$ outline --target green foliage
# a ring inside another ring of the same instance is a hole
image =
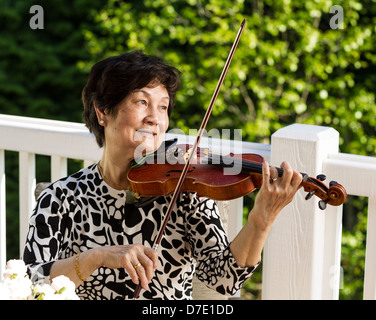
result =
[[[270,143],[270,135],[280,128],[295,122],[332,127],[339,131],[341,152],[374,156],[376,152],[375,119],[376,107],[374,89],[376,77],[376,54],[374,45],[376,29],[376,2],[372,0],[359,1],[355,0],[309,0],[305,1],[275,0],[246,1],[242,0],[133,0],[129,1],[111,0],[79,0],[71,2],[38,0],[45,12],[45,30],[31,30],[28,25],[30,17],[29,8],[35,3],[31,0],[15,1],[0,0],[2,4],[0,15],[0,27],[3,32],[0,39],[0,113],[4,113],[76,121],[81,121],[81,108],[80,93],[92,64],[102,58],[138,48],[161,57],[182,71],[182,86],[171,121],[170,128],[179,128],[188,133],[188,129],[197,129],[214,90],[231,46],[243,18],[247,19],[246,27],[220,93],[207,129],[242,129],[243,140]],[[343,251],[344,282],[345,288],[341,290],[341,299],[361,299],[361,288],[356,281],[362,278],[364,265],[359,262],[364,255],[366,204],[365,199],[352,199],[345,208],[344,216],[356,216],[358,223],[344,230]],[[344,14],[344,29],[330,29],[330,8],[334,5],[342,5]],[[245,285],[256,296],[261,277],[256,273],[253,284]],[[252,198],[246,201],[245,217],[252,205]],[[359,272],[360,277],[351,278]]]
[[[82,118],[82,110],[80,98],[82,89],[87,79],[87,74],[77,66],[78,60],[89,59],[90,55],[83,45],[85,41],[82,30],[90,28],[93,24],[89,8],[99,7],[105,0],[80,0],[70,3],[60,0],[49,1],[45,0],[37,1],[44,8],[45,26],[44,30],[32,30],[29,26],[29,21],[32,16],[29,12],[30,7],[36,3],[30,0],[14,1],[0,0],[0,28],[1,32],[0,41],[0,113],[7,114],[80,122]],[[19,258],[18,219],[19,202],[18,191],[18,154],[11,152],[6,152],[6,168],[7,248],[7,256],[9,258]],[[49,181],[49,159],[37,158],[37,181]],[[71,166],[77,170],[76,165]]]
[[[29,0],[7,2],[0,0],[2,9],[0,11],[0,27],[3,31],[0,38],[0,113],[75,121],[81,121],[82,117],[80,98],[81,90],[87,79],[87,74],[81,71],[77,66],[77,61],[83,59],[89,59],[89,54],[82,45],[84,39],[81,29],[90,27],[90,18],[87,14],[87,7],[99,6],[105,0],[81,0],[70,3],[60,0],[49,1],[45,0],[37,1],[44,10],[44,30],[32,30],[29,26],[29,21],[32,16],[29,12],[30,7],[36,2]]]
[[[186,129],[198,127],[204,110],[209,102],[233,40],[243,18],[247,18],[247,25],[218,99],[208,128],[242,128],[243,138],[252,141],[268,141],[271,134],[281,127],[295,122],[331,126],[340,131],[342,152],[374,155],[376,146],[374,135],[376,105],[373,90],[375,75],[372,69],[376,58],[373,43],[375,30],[373,13],[376,9],[374,2],[341,1],[344,11],[344,29],[331,30],[329,26],[330,8],[334,3],[328,0],[292,1],[197,1],[121,1],[111,0],[103,9],[98,11],[96,21],[100,30],[99,34],[89,30],[85,32],[89,51],[94,60],[81,64],[87,69],[93,62],[106,56],[133,49],[142,49],[148,53],[158,55],[183,70],[183,84],[177,103],[177,111],[173,117],[172,126]]]

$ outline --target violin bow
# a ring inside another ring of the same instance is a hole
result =
[[[173,194],[173,196],[165,216],[163,223],[156,239],[152,248],[156,251],[158,248],[166,227],[172,212],[174,204],[176,203],[188,171],[188,169],[197,150],[197,148],[213,109],[216,100],[227,72],[230,64],[239,42],[241,36],[245,26],[246,20],[245,18],[242,22],[229,54],[226,62],[224,66],[216,87],[207,110],[204,117],[194,144],[192,148],[188,159],[181,174]],[[134,299],[137,299],[141,290],[141,284],[139,284],[136,289],[134,293]]]

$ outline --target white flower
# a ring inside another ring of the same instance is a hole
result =
[[[61,295],[60,299],[65,300],[74,300],[78,299],[78,298],[75,292],[75,284],[67,277],[63,275],[60,275],[52,280],[51,285],[52,289],[54,289],[56,293],[57,294]]]
[[[2,295],[5,300],[8,295],[8,299],[15,300],[24,300],[29,298],[32,294],[32,288],[31,290],[32,283],[28,277],[26,273],[27,269],[24,262],[21,260],[9,260],[6,265],[6,269],[3,275],[4,277],[2,288]]]
[[[53,279],[51,285],[45,284],[33,284],[27,274],[27,268],[22,260],[9,260],[6,266],[6,269],[3,275],[3,279],[0,285],[0,300],[79,300],[79,299],[75,292],[75,285],[67,276],[59,276]]]
[[[34,296],[35,296],[37,300],[60,300],[60,296],[59,295],[55,293],[55,291],[50,285],[46,284],[42,284],[40,285],[38,284],[34,286]]]
[[[14,260],[9,260],[6,265],[6,269],[4,273],[4,278],[23,278],[26,276],[27,268],[23,260],[18,260],[12,259]]]
[[[9,300],[10,298],[10,291],[7,284],[3,283],[0,283],[0,300]]]
[[[61,275],[59,276],[54,278],[51,283],[51,287],[57,292],[61,291],[64,287],[67,290],[73,290],[74,292],[74,285],[70,280],[69,278],[63,275]]]
[[[9,299],[12,300],[25,300],[29,299],[32,294],[32,284],[31,280],[27,277],[23,277],[17,276],[17,277],[12,279],[12,278],[5,279],[4,284],[8,286],[9,292]]]

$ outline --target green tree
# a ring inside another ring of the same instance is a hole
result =
[[[44,10],[44,29],[30,29],[29,22],[33,15],[28,11],[36,2],[31,0],[15,1],[0,0],[1,5],[0,16],[0,26],[1,30],[0,45],[0,113],[75,121],[82,121],[82,112],[80,98],[82,88],[88,76],[78,68],[77,61],[90,58],[89,54],[82,45],[84,38],[82,32],[83,28],[88,29],[93,25],[90,14],[90,8],[98,8],[106,1],[102,0],[81,0],[68,2],[60,0],[49,1],[45,0],[37,1]]]
[[[374,65],[375,53],[372,44],[374,37],[374,19],[369,18],[363,21],[362,14],[367,14],[376,7],[372,1],[366,4],[355,1],[341,1],[345,14],[344,29],[333,30],[329,27],[331,0],[312,1],[217,1],[213,0],[169,1],[164,0],[128,1],[111,0],[97,15],[96,21],[100,26],[100,33],[95,34],[88,29],[85,33],[88,48],[93,59],[81,65],[87,68],[95,61],[106,56],[134,49],[141,49],[164,58],[181,69],[183,73],[183,84],[172,125],[181,128],[198,128],[204,109],[208,104],[235,35],[243,18],[247,17],[247,25],[215,108],[209,127],[242,128],[244,138],[250,141],[268,141],[271,134],[282,126],[296,122],[332,126],[341,133],[341,151],[373,155],[375,151],[374,127],[375,99],[372,88],[374,76],[369,70]],[[365,70],[371,78],[362,78]]]
[[[102,0],[80,0],[67,2],[60,0],[49,1],[41,0],[37,2],[44,10],[44,29],[32,30],[28,24],[33,14],[29,13],[30,7],[36,3],[30,0],[15,1],[11,0],[0,0],[0,113],[6,114],[81,122],[82,115],[81,91],[87,79],[87,74],[77,66],[78,60],[90,60],[90,55],[81,43],[85,41],[82,30],[96,27],[93,23],[90,8],[99,8],[106,1]],[[19,240],[18,235],[18,155],[13,152],[6,152],[6,169],[7,177],[6,189],[7,197],[6,201],[7,213],[7,253],[8,259],[18,257]],[[47,157],[37,157],[37,181],[49,181],[49,163]],[[74,171],[78,169],[77,163],[70,161],[70,170]]]

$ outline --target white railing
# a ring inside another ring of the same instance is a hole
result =
[[[263,268],[262,299],[339,299],[342,218],[342,207],[329,207],[324,211],[319,210],[315,197],[308,201],[304,199],[305,195],[303,191],[299,191],[293,202],[283,210],[273,226],[263,253]],[[336,180],[345,187],[349,195],[365,196],[369,198],[364,299],[376,299],[376,186],[372,185],[376,177],[376,158],[338,153],[339,134],[332,128],[295,124],[281,129],[272,135],[272,145],[203,138],[199,146],[211,146],[214,152],[225,152],[229,143],[235,146],[235,152],[262,154],[272,165],[279,166],[283,160],[288,160],[295,169],[313,176],[323,173],[327,176],[327,181]],[[97,146],[94,138],[82,124],[22,117],[0,115],[0,275],[6,261],[5,188],[5,173],[4,150],[19,151],[20,237],[20,252],[22,252],[26,236],[28,220],[34,206],[35,172],[35,154],[51,156],[51,181],[67,175],[67,158],[84,160],[85,166],[100,159],[101,151]],[[241,198],[229,202],[228,231],[231,240],[241,227],[243,203]],[[180,143],[192,143],[195,137],[169,134],[167,138],[177,136]]]
[[[329,207],[323,212],[319,209],[315,201],[304,201],[304,192],[300,192],[291,204],[278,217],[267,240],[264,252],[263,287],[263,299],[338,299],[339,293],[341,267],[340,263],[341,249],[342,217],[342,207]],[[327,175],[327,183],[332,180],[337,181],[345,187],[349,195],[364,196],[369,198],[364,292],[364,299],[376,299],[376,293],[376,227],[375,223],[376,205],[375,200],[376,192],[374,183],[376,176],[376,158],[338,153],[339,137],[338,132],[330,128],[295,124],[277,131],[272,137],[271,150],[271,163],[275,164],[285,160],[289,161],[293,167],[312,176],[321,173]]]

